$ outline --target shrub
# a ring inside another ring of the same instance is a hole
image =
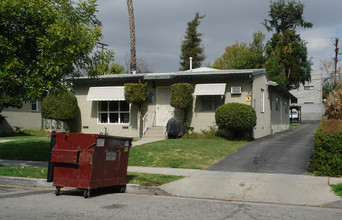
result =
[[[77,99],[74,94],[68,91],[69,92],[54,93],[47,95],[44,99],[42,103],[41,112],[42,110],[42,115],[44,118],[51,119],[59,120],[65,122],[71,131],[73,132],[77,131],[74,123],[79,111],[79,108],[77,103]]]
[[[313,154],[314,168],[315,174],[319,175],[338,176],[342,176],[342,120],[324,120],[318,127],[315,134],[314,139],[314,150]]]
[[[192,85],[188,83],[177,83],[179,84],[175,84],[171,85],[171,98],[170,103],[172,107],[183,109],[187,109],[191,107],[193,102],[193,97],[192,95],[194,90]]]
[[[141,107],[144,102],[145,102],[148,95],[146,90],[147,84],[147,83],[142,84],[140,80],[139,79],[139,83],[128,83],[124,84],[124,91],[125,99],[130,103],[134,104],[138,106],[138,111],[137,115],[138,123],[138,130],[140,134],[140,130],[141,112]]]
[[[139,81],[139,83],[128,83],[124,84],[124,87],[125,99],[130,103],[138,105],[140,108],[145,101],[147,97],[146,86],[147,88],[147,83],[143,84]]]
[[[256,124],[256,113],[252,106],[240,103],[227,103],[217,108],[215,112],[215,118],[217,126],[222,129],[226,129],[233,133],[234,136],[243,136],[247,132],[251,130]]]
[[[173,107],[182,109],[184,112],[184,117],[185,133],[189,133],[189,125],[187,121],[187,113],[188,109],[192,106],[193,102],[193,95],[194,89],[192,85],[188,83],[177,83],[179,84],[175,84],[171,85],[171,98],[170,103]]]
[[[342,119],[342,84],[341,82],[337,82],[339,83],[334,84],[334,90],[329,93],[326,103],[326,108],[325,115],[326,115],[328,119]]]
[[[186,139],[222,139],[222,138],[219,134],[217,130],[214,126],[209,126],[209,128],[208,130],[202,129],[201,132],[191,132],[188,134],[186,134],[181,138]]]

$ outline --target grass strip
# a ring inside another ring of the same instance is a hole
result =
[[[246,141],[230,141],[223,139],[216,140],[210,139],[168,139],[170,140],[165,140],[142,145],[142,146],[133,147],[130,152],[129,161],[129,166],[159,167],[179,168],[198,169],[205,169],[220,161],[229,154],[236,151],[239,148],[247,143]]]
[[[157,174],[138,173],[132,172],[128,172],[127,175],[127,183],[130,184],[138,184],[144,186],[156,186],[164,184],[178,180],[184,177],[182,176],[163,175]],[[27,167],[5,166],[0,166],[0,176],[22,177],[29,178],[46,179],[47,177],[47,168],[33,168]]]
[[[40,161],[48,161],[49,157],[50,138],[45,138],[37,137],[39,138],[24,139],[20,139],[7,142],[0,143],[0,159],[17,160]]]
[[[336,195],[341,196],[342,198],[342,183],[338,183],[340,184],[332,184],[331,186]]]

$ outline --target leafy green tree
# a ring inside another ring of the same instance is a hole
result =
[[[37,1],[27,0],[1,0],[0,5],[0,104],[0,109],[11,106],[18,107],[18,102],[36,99],[41,97],[49,91],[65,87],[64,77],[73,73],[76,67],[82,64],[101,37],[101,24],[95,14],[97,10],[96,0],[88,0],[78,3],[68,0],[56,0],[52,1],[46,0]]]
[[[147,84],[148,83],[144,83],[144,84],[139,81],[139,83],[128,83],[124,84],[124,89],[125,99],[130,103],[134,104],[138,106],[138,117],[137,115],[138,121],[138,131],[140,132],[141,111],[142,104],[146,101],[147,95],[148,95],[146,90]]]
[[[303,17],[304,4],[291,0],[287,1],[283,0],[271,1],[269,14],[270,20],[265,19],[264,25],[269,32],[275,30],[275,32],[272,37],[268,42],[266,48],[266,54],[268,59],[266,66],[267,71],[271,80],[275,81],[289,90],[298,88],[300,84],[310,81],[311,63],[307,56],[307,52],[306,43],[301,39],[299,34],[296,34],[296,27],[309,28],[313,26],[311,22],[306,22]]]
[[[77,103],[77,99],[74,94],[68,91],[67,92],[63,91],[62,92],[56,93],[52,93],[46,96],[43,101],[42,104],[41,109],[42,115],[44,118],[57,120],[62,121],[68,126],[71,131],[72,132],[76,132],[75,120],[78,114],[79,110],[78,104]]]
[[[86,62],[81,66],[79,71],[82,72],[86,72],[84,74],[89,76],[93,77],[101,75],[114,74],[120,74],[124,73],[124,67],[119,64],[114,62],[114,58],[115,52],[112,50],[106,50],[104,51],[96,51],[93,55],[93,56],[88,58]],[[84,75],[82,73],[79,75]]]
[[[184,39],[182,42],[180,60],[181,58],[180,64],[181,66],[179,70],[182,71],[189,69],[190,63],[189,57],[193,57],[193,65],[192,63],[193,68],[196,68],[201,67],[202,63],[205,59],[204,48],[201,44],[202,40],[202,34],[197,31],[197,27],[198,27],[200,23],[200,19],[203,19],[206,15],[200,16],[198,12],[197,12],[194,19],[192,21],[188,22],[188,25]]]
[[[258,32],[253,33],[253,42],[248,45],[242,41],[242,43],[236,42],[234,45],[225,47],[225,53],[219,58],[217,58],[212,66],[213,68],[222,69],[244,69],[263,68],[266,61],[264,56],[265,48],[263,42],[265,39],[265,35],[260,31],[256,31]]]
[[[192,85],[188,83],[179,83],[171,85],[171,96],[170,103],[173,107],[182,109],[184,113],[184,117],[185,133],[188,133],[189,129],[188,116],[188,109],[192,107],[193,101],[193,95],[194,89]]]

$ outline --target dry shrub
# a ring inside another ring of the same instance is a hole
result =
[[[325,115],[326,115],[328,119],[342,119],[342,83],[339,83],[336,87],[336,89],[331,92],[328,97],[326,103],[326,108]]]

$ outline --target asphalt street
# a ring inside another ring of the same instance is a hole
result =
[[[208,169],[214,171],[250,172],[257,173],[268,173],[291,174],[305,174],[308,161],[311,159],[313,150],[313,140],[314,134],[319,123],[318,121],[302,122],[302,125],[294,129],[279,133],[256,140],[244,146],[234,153],[231,154],[221,161]]]
[[[237,202],[207,199],[183,198],[177,197],[129,194],[105,194],[99,195],[90,199],[84,199],[81,193],[75,190],[67,194],[59,196],[55,196],[53,190],[40,188],[39,187],[9,186],[0,185],[0,219],[32,219],[36,220],[43,219],[137,219],[222,219],[313,219],[339,219],[342,214],[342,209],[329,208],[274,204],[259,203]]]

